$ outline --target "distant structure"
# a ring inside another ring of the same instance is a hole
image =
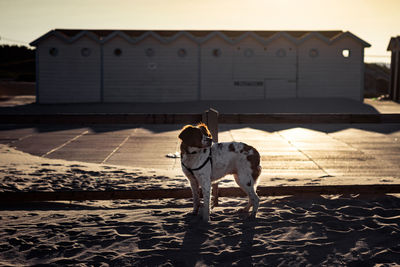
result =
[[[369,63],[365,63],[365,70],[364,93],[364,97],[371,98],[382,97],[386,97],[389,91],[390,77],[390,69],[383,64]]]
[[[152,31],[126,30],[70,30],[57,29],[48,32],[30,44],[36,47],[37,99],[38,103],[133,102],[164,102],[214,100],[246,100],[280,98],[338,97],[363,101],[364,79],[364,48],[371,45],[349,32],[335,31]]]
[[[400,102],[400,36],[396,36],[398,37],[392,37],[389,43],[387,50],[392,52],[391,53],[391,69],[390,84],[389,95],[390,99],[391,99],[397,102]]]

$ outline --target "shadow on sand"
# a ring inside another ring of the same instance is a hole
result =
[[[257,219],[250,221],[244,220],[235,213],[235,209],[242,204],[244,199],[234,199],[222,198],[221,206],[214,210],[209,224],[201,223],[197,217],[186,215],[190,210],[190,199],[184,200],[134,201],[123,204],[115,202],[111,208],[85,208],[83,203],[76,205],[55,204],[53,212],[49,203],[44,209],[40,204],[0,209],[2,222],[0,229],[0,236],[7,236],[0,245],[0,256],[4,260],[10,255],[17,255],[21,264],[39,260],[44,263],[57,265],[68,262],[72,264],[107,264],[117,266],[129,265],[136,266],[229,266],[234,265],[243,266],[258,265],[279,266],[319,265],[373,266],[377,264],[400,264],[400,200],[394,196],[387,196],[362,198],[357,196],[323,196],[325,197],[303,198],[290,197],[262,199]]]

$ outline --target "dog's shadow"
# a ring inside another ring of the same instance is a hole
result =
[[[210,222],[204,222],[200,216],[189,213],[184,216],[184,224],[185,231],[180,251],[181,255],[191,255],[184,259],[186,266],[195,266],[199,264],[212,265],[223,262],[235,262],[240,265],[247,266],[252,264],[252,254],[253,240],[255,232],[255,228],[258,224],[258,219],[250,219],[247,214],[238,214],[237,209],[230,207],[218,207],[213,210],[210,217]],[[228,249],[229,247],[234,248],[234,253]],[[218,262],[214,262],[217,257]]]
[[[185,231],[180,251],[181,255],[190,255],[190,257],[185,257],[184,259],[187,266],[194,266],[203,260],[202,255],[204,252],[204,245],[211,236],[209,230],[209,224],[201,220],[201,216],[193,215],[192,213],[188,213],[185,217]]]

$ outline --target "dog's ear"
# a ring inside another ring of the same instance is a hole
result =
[[[187,125],[183,127],[178,137],[180,139],[183,141],[188,138],[194,127],[191,125]]]
[[[202,134],[199,128],[195,127],[191,125],[188,125],[184,127],[178,137],[183,141],[186,145],[196,147],[201,147],[201,142]]]
[[[200,123],[196,126],[202,131],[203,134],[209,136],[207,137],[212,138],[212,136],[206,124],[202,123]]]

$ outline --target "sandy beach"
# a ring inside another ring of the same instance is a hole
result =
[[[244,198],[220,198],[220,206],[214,209],[209,224],[202,223],[198,218],[191,215],[191,199],[133,200],[31,203],[0,205],[0,265],[7,266],[39,265],[62,266],[246,266],[254,265],[281,266],[372,266],[376,265],[391,266],[400,264],[400,198],[388,195],[378,197],[352,196],[324,196],[308,198],[284,197],[263,197],[257,219],[252,222],[236,214],[237,208],[245,203]],[[42,190],[47,191],[83,189],[92,190],[102,190],[110,187],[116,189],[155,188],[167,188],[186,187],[187,183],[184,177],[169,178],[167,174],[152,170],[41,158],[1,145],[0,150],[0,191]]]
[[[399,264],[400,253],[399,238],[399,199],[392,197],[386,197],[379,199],[335,198],[298,199],[289,197],[280,199],[263,199],[257,221],[247,221],[234,214],[235,207],[243,201],[239,199],[222,199],[222,205],[214,211],[210,225],[201,224],[195,217],[186,215],[190,210],[190,200],[132,201],[68,203],[34,204],[19,206],[2,207],[1,215],[1,241],[0,245],[1,265],[26,265],[35,264],[97,266],[103,265],[118,266],[227,266],[231,265],[246,266],[252,265],[283,266],[316,266],[320,265],[337,266],[345,265],[354,266],[372,266],[376,264]]]

